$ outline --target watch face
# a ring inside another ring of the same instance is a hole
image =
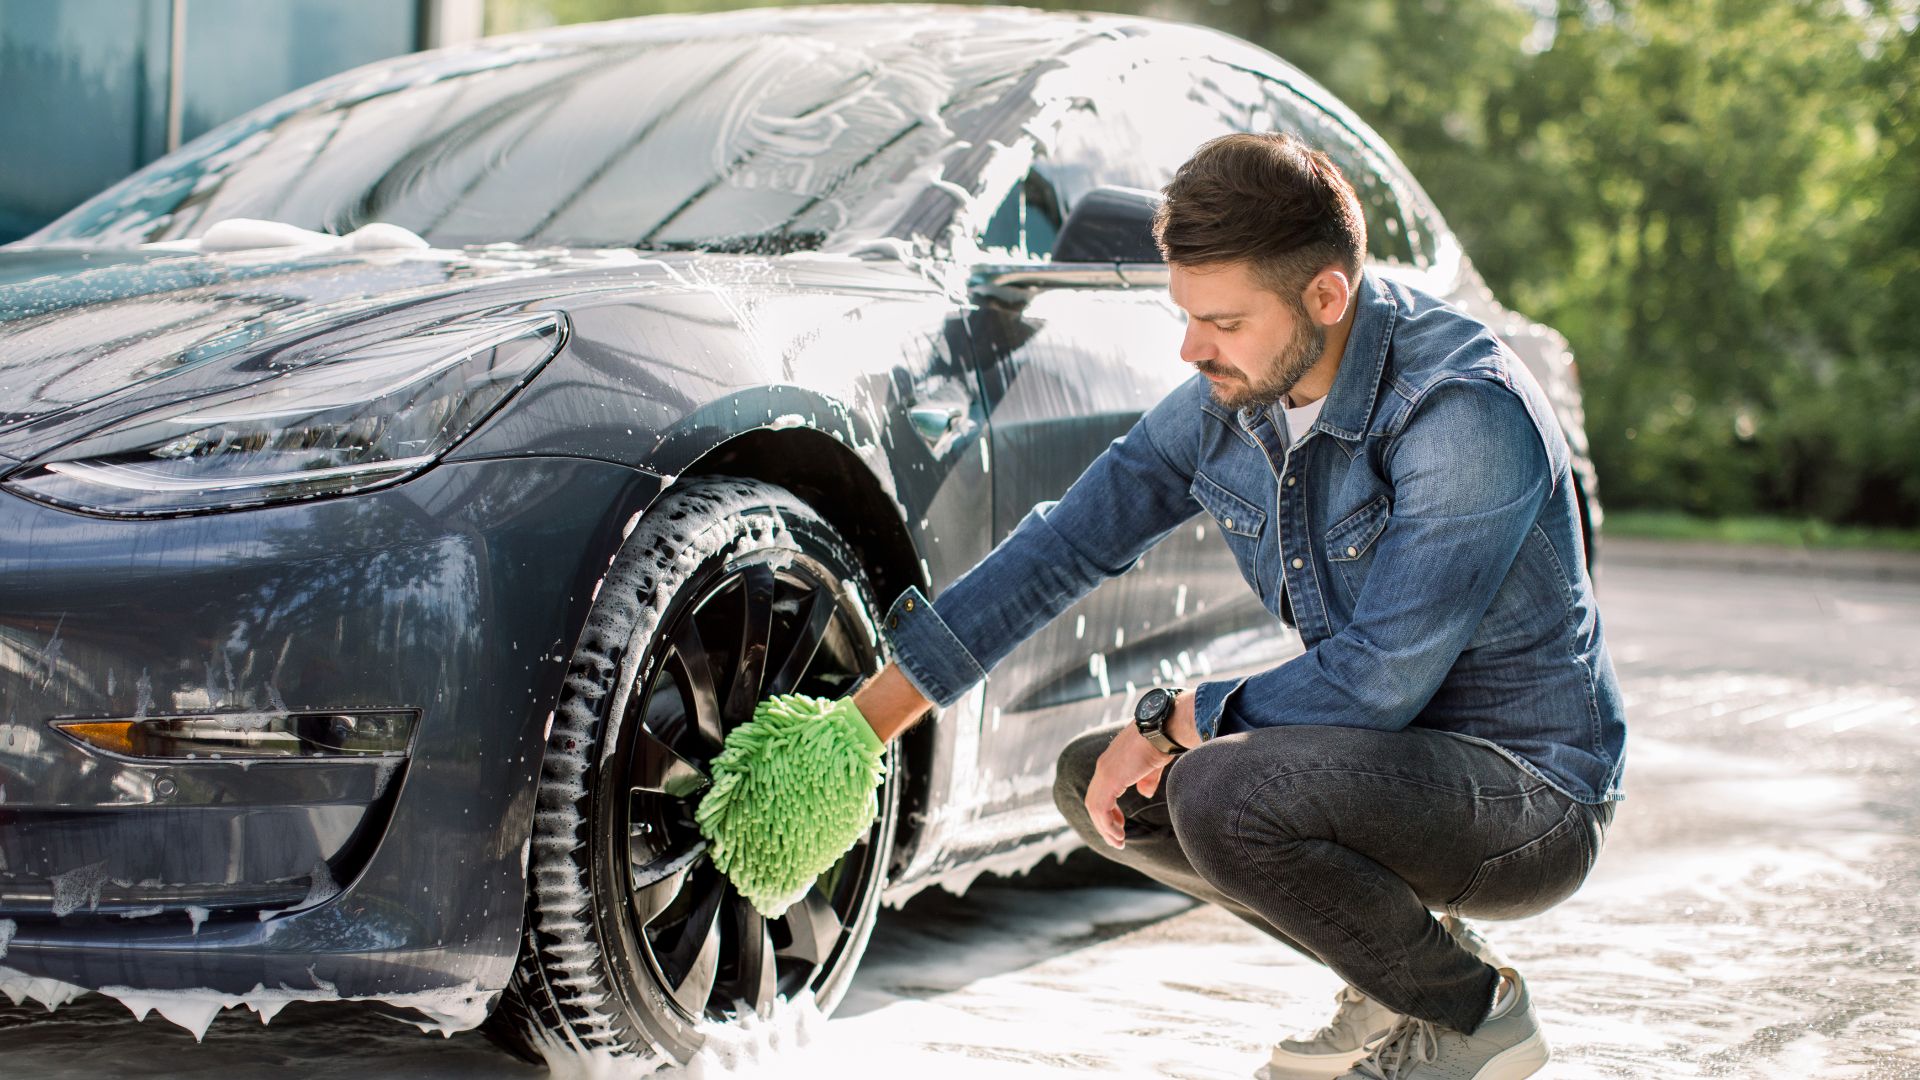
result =
[[[1136,719],[1150,719],[1160,714],[1164,709],[1168,696],[1163,689],[1155,688],[1142,698],[1136,710]]]

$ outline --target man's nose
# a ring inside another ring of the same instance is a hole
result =
[[[1214,350],[1204,331],[1202,324],[1191,320],[1186,326],[1180,351],[1181,359],[1189,363],[1195,363],[1214,358]]]

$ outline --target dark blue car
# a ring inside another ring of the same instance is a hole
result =
[[[1157,191],[1199,142],[1225,131],[1295,129],[1333,154],[1366,200],[1373,269],[1446,296],[1499,330],[1553,396],[1574,449],[1588,523],[1598,520],[1573,369],[1560,336],[1498,308],[1429,200],[1372,132],[1321,88],[1272,55],[1218,32],[1141,18],[989,8],[858,6],[655,17],[503,37],[362,67],[276,101],[207,134],[0,252],[0,988],[51,1002],[96,989],[202,1028],[218,1007],[354,998],[449,1031],[481,1025],[523,1053],[544,1036],[635,1055],[689,1058],[707,1024],[805,992],[830,1010],[845,990],[879,911],[935,883],[959,892],[982,871],[1015,872],[1078,844],[1051,802],[1053,758],[1071,736],[1124,715],[1133,686],[1261,670],[1300,647],[1243,581],[1213,519],[1200,515],[1010,655],[972,695],[897,741],[873,830],[780,919],[762,919],[713,869],[691,818],[722,736],[772,692],[838,696],[884,661],[873,621],[909,584],[936,595],[1183,379],[1182,324],[1146,228]]]

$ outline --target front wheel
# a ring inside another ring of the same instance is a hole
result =
[[[701,1027],[771,1010],[776,1000],[811,990],[821,1011],[831,1011],[844,993],[876,919],[900,804],[899,743],[889,743],[877,818],[868,833],[780,918],[764,919],[713,866],[693,816],[724,738],[768,695],[793,692],[838,699],[881,663],[869,582],[850,546],[806,504],[783,488],[746,478],[701,477],[679,484],[640,520],[600,584],[571,663],[547,744],[532,838],[527,922],[513,980],[487,1025],[494,1040],[535,1061],[542,1043],[685,1063],[705,1042]]]

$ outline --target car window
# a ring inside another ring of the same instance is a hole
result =
[[[1178,168],[1204,140],[1246,129],[1247,97],[1254,88],[1252,75],[1215,64],[1147,63],[1117,73],[1096,98],[1083,98],[1064,114],[1058,126],[1037,150],[1034,171],[1053,190],[1061,214],[1068,214],[1080,198],[1095,187],[1113,185],[1154,190],[1164,188]]]
[[[1022,261],[1050,259],[1060,226],[1064,220],[1057,196],[1048,180],[1039,171],[1029,171],[1025,178],[1011,190],[988,222],[979,239],[981,247]]]
[[[1207,61],[1144,64],[1117,75],[1095,99],[1083,99],[1064,113],[1055,129],[1038,131],[1035,163],[1025,180],[1010,191],[979,237],[981,245],[1021,258],[1046,259],[1055,235],[1077,199],[1096,186],[1111,185],[1160,190],[1202,141],[1231,132],[1291,131],[1327,153],[1354,185],[1367,221],[1370,258],[1386,263],[1426,268],[1434,262],[1435,229],[1411,209],[1419,200],[1403,195],[1393,166],[1334,116],[1282,82],[1235,66]]]
[[[1159,190],[1204,139],[1243,129],[1258,82],[1248,73],[1219,64],[1199,68],[1173,63],[1143,63],[1107,78],[1094,92],[1074,99],[1053,121],[1023,128],[1036,142],[1033,166],[1021,182],[1013,187],[977,237],[982,247],[1025,259],[1048,260],[1058,230],[1077,201],[1096,186],[1119,186]]]

